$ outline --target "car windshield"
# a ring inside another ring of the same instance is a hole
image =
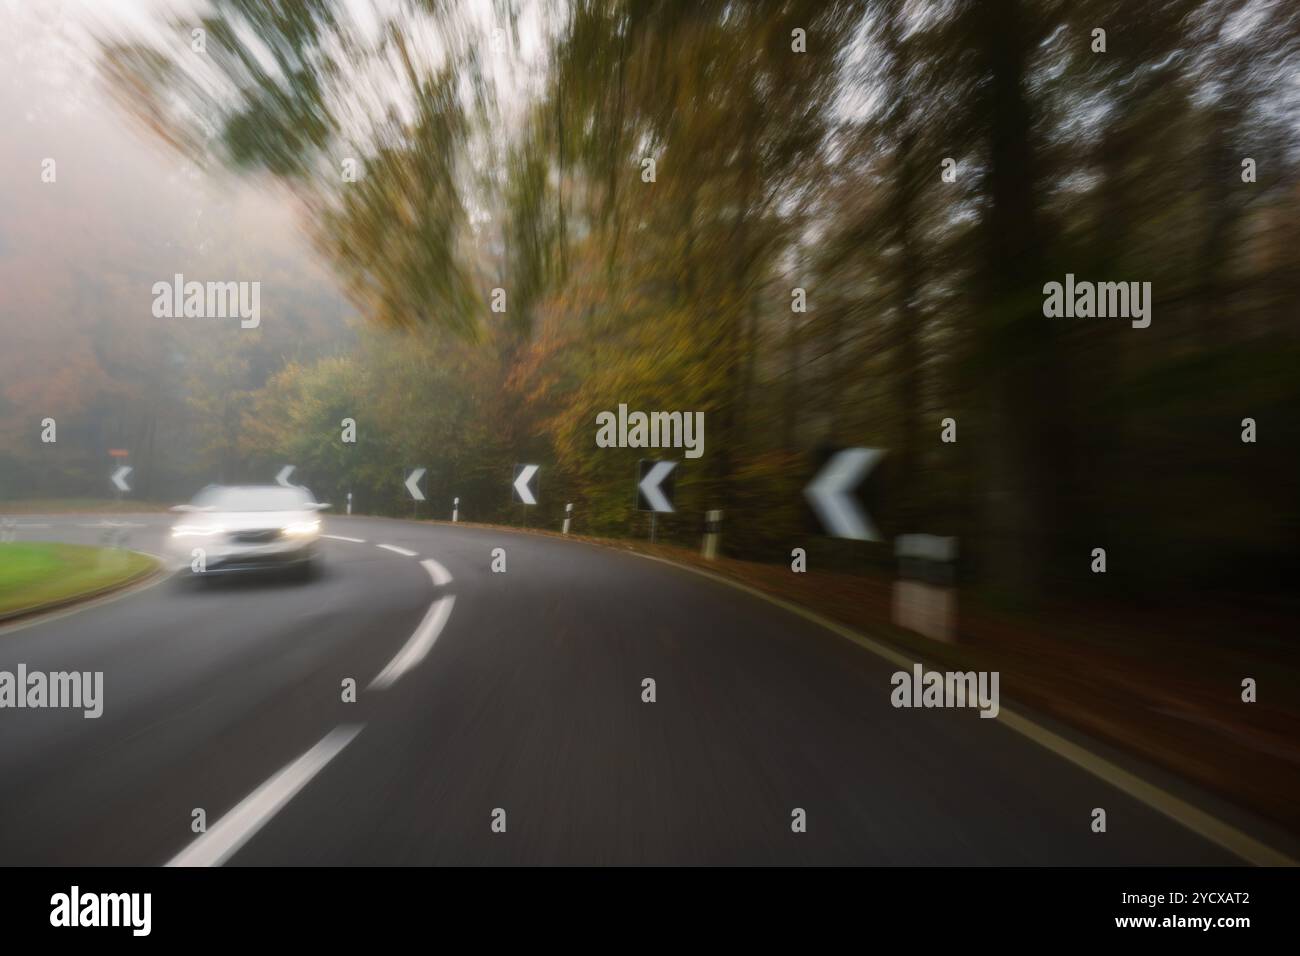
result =
[[[303,488],[266,486],[268,487],[219,487],[206,489],[198,494],[193,502],[194,506],[224,512],[284,511],[303,510],[312,500],[310,494]]]

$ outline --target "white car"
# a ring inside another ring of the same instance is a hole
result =
[[[193,576],[284,568],[309,578],[313,570],[320,533],[319,512],[331,506],[315,502],[306,488],[275,485],[257,486],[210,486],[201,491],[191,503],[172,508],[183,515],[171,529],[169,544],[178,569],[193,572]]]

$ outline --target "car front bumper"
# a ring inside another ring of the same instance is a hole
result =
[[[310,562],[317,556],[317,539],[286,539],[258,544],[246,544],[235,542],[203,543],[172,542],[173,555],[177,569],[196,574],[221,574],[286,568]]]

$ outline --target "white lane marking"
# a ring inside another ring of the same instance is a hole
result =
[[[417,555],[417,552],[396,546],[384,543],[380,543],[376,547],[383,549],[408,557],[413,557]]]
[[[333,540],[362,544],[366,543],[365,539],[361,539],[352,537],[338,535],[322,534],[321,537]]]
[[[451,583],[453,579],[451,575],[443,565],[433,559],[425,559],[420,562],[428,572],[435,586],[441,586]]]
[[[430,650],[450,616],[454,603],[454,597],[448,595],[434,602],[418,627],[400,651],[369,685],[368,690],[382,690],[388,688],[408,671],[420,663]]]
[[[52,527],[52,524],[45,524],[40,523],[36,524],[16,524],[11,527],[19,529],[48,529]]]
[[[361,730],[364,725],[344,725],[336,728],[304,754],[283,768],[219,820],[216,824],[168,862],[167,867],[220,866],[253,836],[337,755]]]

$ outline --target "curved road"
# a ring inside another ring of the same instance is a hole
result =
[[[545,536],[378,519],[335,517],[325,522],[324,573],[312,582],[215,580],[190,588],[171,580],[90,608],[0,632],[0,669],[104,671],[103,717],[85,720],[80,711],[0,710],[0,862],[11,864],[669,864],[1231,864],[1238,858],[975,710],[894,709],[889,701],[894,666],[794,614],[690,572],[617,551]],[[96,516],[19,518],[19,538],[96,542],[104,533]],[[130,547],[160,554],[169,515],[127,517]],[[1108,833],[1091,832],[1093,807],[1107,808]],[[507,572],[491,572],[491,550],[505,548]],[[806,810],[807,832],[791,832],[793,809]],[[656,680],[657,702],[642,702],[642,679]],[[206,835],[190,828],[195,808],[206,813]],[[343,681],[356,680],[357,702],[343,702]],[[496,809],[505,810],[505,833],[492,830]]]

